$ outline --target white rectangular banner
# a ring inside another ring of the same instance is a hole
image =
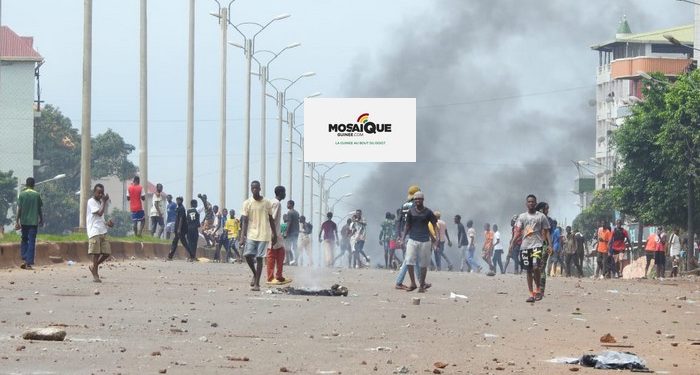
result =
[[[304,100],[304,162],[416,162],[416,98],[309,98]]]

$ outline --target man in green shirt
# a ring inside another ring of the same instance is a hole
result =
[[[16,217],[15,230],[21,230],[21,256],[24,262],[20,267],[23,269],[31,270],[34,263],[35,251],[35,245],[38,228],[38,226],[43,224],[42,205],[42,201],[39,193],[34,190],[35,180],[31,177],[26,179],[25,189],[20,194],[18,198],[18,209]]]

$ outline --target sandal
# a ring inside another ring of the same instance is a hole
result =
[[[418,287],[414,285],[409,287],[405,290],[408,292],[411,292],[417,289]]]
[[[396,284],[395,287],[395,289],[402,290],[406,290],[409,288],[403,284]]]

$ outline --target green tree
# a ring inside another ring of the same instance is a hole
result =
[[[13,175],[13,171],[5,172],[0,171],[0,226],[10,225],[13,222],[7,216],[7,212],[13,205],[17,197],[17,186],[18,182],[16,177]]]
[[[614,216],[614,210],[613,206],[614,200],[612,189],[603,189],[595,192],[590,204],[572,221],[572,228],[581,232],[587,240],[593,239],[601,221],[612,223]]]
[[[41,162],[35,169],[35,180],[40,181],[48,179],[65,172],[66,178],[38,186],[37,190],[42,194],[44,209],[45,232],[59,234],[71,230],[79,224],[79,195],[75,195],[80,189],[80,134],[72,125],[70,119],[64,116],[59,109],[51,105],[47,105],[43,108],[41,117],[35,121],[35,158]],[[118,134],[109,129],[104,133],[98,135],[92,139],[91,173],[93,179],[116,175],[123,180],[135,174],[137,168],[126,158],[135,149]]]
[[[121,210],[115,208],[109,216],[109,219],[111,219],[114,225],[109,231],[109,235],[116,237],[125,237],[131,233],[133,229],[130,212]]]

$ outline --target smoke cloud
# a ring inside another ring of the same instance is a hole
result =
[[[508,234],[510,216],[523,211],[526,195],[532,193],[550,204],[555,217],[561,204],[571,207],[576,198],[571,192],[575,172],[571,160],[587,160],[595,151],[595,108],[588,103],[595,98],[595,74],[598,54],[588,46],[613,38],[617,24],[623,14],[642,23],[646,19],[631,1],[543,1],[440,1],[432,13],[405,22],[391,38],[391,48],[366,54],[347,78],[347,97],[417,97],[417,163],[377,163],[354,200],[369,222],[367,249],[376,261],[382,255],[376,240],[385,211],[395,212],[405,200],[408,186],[417,183],[426,194],[426,206],[439,210],[456,240],[456,231],[451,218],[459,213],[464,220],[473,219],[478,231],[485,222],[496,223]],[[503,235],[503,241],[509,241],[509,235]]]

